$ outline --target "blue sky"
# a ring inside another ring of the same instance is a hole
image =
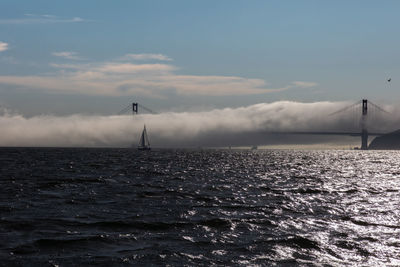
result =
[[[232,0],[196,1],[16,1],[1,0],[0,8],[0,105],[19,111],[25,115],[89,113],[112,114],[132,101],[137,101],[155,110],[197,110],[215,108],[244,106],[264,102],[287,100],[307,102],[320,101],[355,101],[366,97],[377,103],[394,104],[400,100],[398,89],[400,68],[399,1],[236,1]],[[391,83],[385,82],[388,77],[393,78]]]

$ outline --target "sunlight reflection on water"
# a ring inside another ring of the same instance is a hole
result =
[[[0,235],[4,241],[0,246],[0,258],[10,264],[42,264],[51,260],[54,264],[137,264],[208,265],[212,264],[267,265],[302,264],[359,265],[400,264],[400,213],[398,209],[400,200],[400,153],[393,151],[317,151],[271,150],[248,151],[208,150],[203,151],[165,150],[139,154],[135,151],[126,149],[22,149],[0,149],[0,184]]]

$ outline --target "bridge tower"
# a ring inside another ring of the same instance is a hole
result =
[[[363,150],[367,150],[368,148],[368,136],[367,123],[368,105],[368,101],[367,99],[363,99],[362,102],[362,109],[361,128],[361,149]]]
[[[137,114],[138,112],[138,103],[132,103],[132,110],[133,114]]]

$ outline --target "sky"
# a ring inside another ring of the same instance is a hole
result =
[[[262,103],[272,106],[276,103],[313,103],[317,105],[324,103],[334,111],[332,103],[338,108],[364,98],[389,107],[396,106],[400,99],[399,85],[400,39],[398,32],[400,1],[379,1],[358,0],[348,1],[322,1],[318,0],[290,1],[241,1],[237,0],[199,1],[176,0],[116,1],[91,0],[81,1],[29,1],[1,0],[0,8],[0,106],[3,110],[3,119],[20,117],[26,120],[52,117],[57,120],[82,116],[89,120],[99,116],[112,116],[131,102],[137,102],[159,113],[181,115],[190,112],[194,117],[212,111],[251,109]],[[0,145],[8,145],[7,140],[0,137]],[[112,138],[111,144],[121,144]]]

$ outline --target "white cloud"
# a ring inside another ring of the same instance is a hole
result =
[[[318,85],[317,83],[313,82],[297,81],[292,82],[293,85],[297,87],[304,88],[314,87]]]
[[[175,70],[176,68],[170,65],[162,64],[136,64],[122,63],[124,64],[116,63],[107,63],[95,69],[97,70],[104,73],[117,73],[122,74],[150,72],[169,72]]]
[[[58,23],[74,23],[88,21],[79,17],[65,18],[63,18],[52,15],[44,14],[46,15],[29,14],[25,14],[25,17],[21,18],[0,19],[0,24],[37,24]]]
[[[129,146],[137,143],[144,123],[146,123],[151,143],[156,147],[197,146],[211,146],[277,144],[292,142],[297,144],[301,142],[317,143],[323,140],[327,142],[335,141],[338,137],[327,136],[323,137],[298,135],[288,137],[266,134],[270,132],[291,131],[359,131],[359,128],[355,127],[352,116],[327,116],[331,112],[342,108],[348,104],[343,102],[326,102],[304,103],[284,101],[258,104],[239,108],[229,108],[200,112],[189,112],[177,113],[171,112],[154,115],[118,116],[98,116],[76,115],[59,117],[55,116],[38,116],[27,118],[17,114],[9,114],[0,115],[0,146]],[[394,126],[395,122],[385,125],[381,120],[376,126],[381,132],[390,130],[387,125]],[[357,145],[359,138],[353,138]],[[392,117],[398,121],[399,116]]]
[[[53,52],[52,55],[54,56],[61,57],[67,59],[75,60],[79,60],[83,59],[75,52],[69,51],[63,51],[61,52]]]
[[[266,84],[264,80],[260,79],[254,79],[232,76],[207,76],[185,75],[169,75],[167,76],[160,76],[154,83],[160,87],[169,88],[174,88],[178,94],[191,95],[209,95],[213,96],[232,95],[255,94],[260,94],[269,92],[282,90],[281,88],[277,89],[265,88]]]
[[[159,54],[150,54],[145,53],[141,54],[127,54],[120,59],[125,60],[150,60],[167,61],[171,61],[173,60],[169,57],[165,55]]]
[[[138,64],[114,61],[98,63],[52,64],[50,65],[56,69],[53,73],[47,73],[46,75],[26,76],[0,76],[0,83],[15,85],[25,88],[30,88],[41,89],[46,91],[78,94],[95,95],[108,95],[112,96],[127,95],[144,95],[152,97],[163,98],[171,94],[196,96],[197,95],[219,96],[240,95],[262,94],[287,90],[295,87],[302,88],[316,85],[315,83],[309,82],[292,82],[285,86],[278,88],[274,88],[270,86],[262,79],[241,77],[239,76],[229,76],[207,75],[203,76],[195,75],[181,75],[177,73],[179,69],[171,64],[152,63]],[[73,52],[55,52],[53,55],[76,59],[77,55]]]
[[[0,52],[8,50],[8,43],[2,42],[0,40]]]

